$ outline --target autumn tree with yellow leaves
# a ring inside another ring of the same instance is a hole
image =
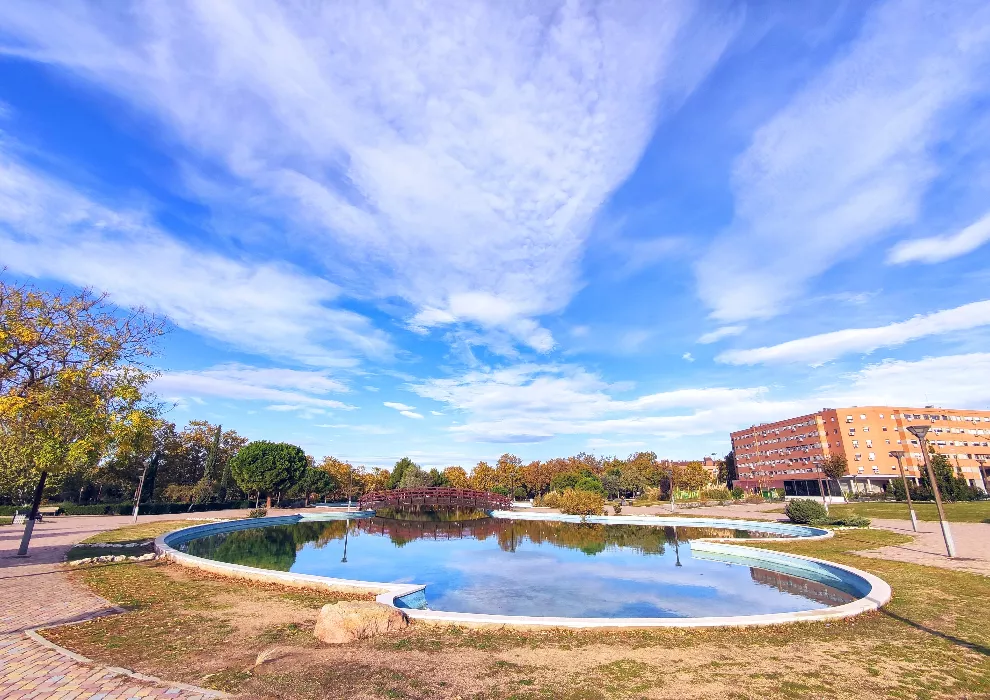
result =
[[[14,285],[0,279],[0,472],[0,478],[35,482],[34,498],[20,553],[25,553],[47,478],[75,470],[95,467],[113,446],[135,440],[148,429],[149,416],[142,392],[153,375],[146,362],[154,353],[154,342],[164,331],[163,321],[141,310],[123,312],[109,303],[106,297],[84,290],[74,294],[52,293],[27,285]]]

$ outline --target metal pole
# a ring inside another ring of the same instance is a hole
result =
[[[134,505],[132,515],[132,523],[136,523],[138,518],[140,503],[140,498],[142,494],[145,479],[150,461],[145,463],[134,497]],[[193,507],[191,503],[190,508]]]
[[[978,460],[979,469],[983,485],[984,485],[984,491],[990,498],[990,486],[988,486],[987,478],[984,469],[984,460]]]
[[[950,527],[945,515],[937,482],[930,461],[925,436],[929,430],[929,426],[909,426],[908,431],[915,435],[919,440],[926,469],[934,495],[941,528],[947,551],[948,558],[952,558],[956,556],[954,543],[952,537]]]
[[[906,497],[909,508],[910,517],[912,524],[913,531],[918,532],[917,520],[911,499],[908,483],[902,465],[902,458],[905,451],[890,451],[888,455],[895,457],[905,490]]]

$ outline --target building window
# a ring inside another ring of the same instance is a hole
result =
[[[866,446],[867,448],[871,448],[873,446],[872,444],[872,440],[866,440]]]
[[[878,474],[880,473],[879,468],[880,467],[874,466],[873,465],[872,471],[873,469],[873,473]]]
[[[871,452],[869,453],[868,454],[868,459],[871,461],[875,461],[875,453]]]
[[[884,414],[880,413],[882,414],[879,414],[879,418],[882,419],[884,418]]]
[[[853,422],[853,416],[849,415],[850,416],[846,416],[846,422],[849,423]]]
[[[854,461],[860,461],[862,456],[861,453],[858,453],[854,455]]]
[[[869,426],[864,426],[863,429],[864,432],[869,432]]]
[[[863,420],[867,419],[866,418],[866,414],[860,414],[860,418]]]
[[[852,442],[852,446],[855,447],[859,447],[858,440],[853,440]]]
[[[864,471],[864,467],[861,466],[856,469],[858,469],[858,473],[862,474]]]
[[[848,431],[848,435],[855,435],[856,433],[856,432],[855,428],[849,428]]]
[[[884,426],[882,427],[882,431],[886,432],[888,427]]]

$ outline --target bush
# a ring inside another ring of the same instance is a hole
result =
[[[263,507],[250,510],[247,517],[250,518],[263,518],[267,516],[267,509]]]
[[[832,518],[828,520],[827,524],[832,526],[843,527],[853,527],[858,528],[870,526],[871,520],[862,516],[854,515],[846,518]]]
[[[717,487],[704,489],[700,493],[700,500],[707,501],[725,501],[732,500],[732,495],[728,489],[724,487]]]
[[[578,480],[574,487],[577,490],[596,493],[604,495],[604,489],[600,481],[592,477],[583,477],[579,480]]]
[[[738,500],[742,499],[744,497],[745,493],[742,488],[738,487],[731,488],[731,494],[733,499]]]
[[[622,510],[622,506],[621,502],[616,502],[613,507],[614,509],[614,514],[616,515],[620,515]]]
[[[801,524],[813,524],[827,521],[828,516],[824,506],[817,501],[809,499],[796,499],[788,502],[785,508],[785,513],[791,522]]]
[[[751,504],[760,504],[765,503],[765,500],[761,494],[747,494],[744,499],[744,503]]]
[[[534,500],[534,507],[557,508],[560,506],[560,492],[552,491],[544,495],[538,495]]]
[[[59,506],[59,515],[130,515],[133,510],[133,502],[107,503],[80,505],[69,502],[64,502],[59,504],[49,503],[42,507]],[[189,502],[185,503],[141,503],[140,514],[145,515],[175,514],[189,512]],[[228,502],[210,502],[193,504],[192,512],[199,512],[215,510],[241,509],[250,507],[251,501],[232,501]],[[30,504],[18,506],[0,506],[0,515],[13,515],[15,511],[26,512],[30,509]]]
[[[604,515],[605,498],[599,493],[575,489],[566,489],[559,495],[559,509],[565,514],[585,516],[592,515]]]

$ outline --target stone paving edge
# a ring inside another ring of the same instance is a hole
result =
[[[121,667],[108,666],[65,648],[41,636],[39,632],[49,629],[53,629],[88,622],[98,618],[127,612],[123,609],[115,606],[113,609],[96,614],[84,619],[61,625],[45,625],[32,628],[24,631],[25,635],[34,642],[59,654],[73,661],[103,670],[114,675],[130,677],[140,681],[159,685],[168,688],[176,688],[203,695],[212,698],[232,698],[233,696],[223,691],[208,689],[186,683],[176,682],[145,674]]]

